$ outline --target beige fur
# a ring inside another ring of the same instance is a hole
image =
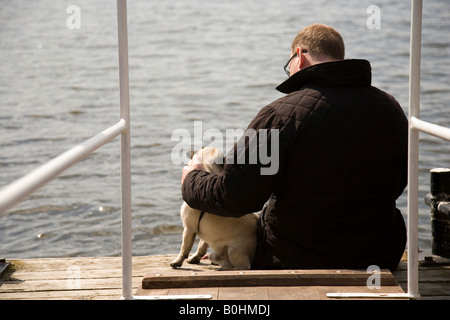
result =
[[[214,263],[220,265],[222,270],[233,269],[250,269],[253,261],[256,247],[256,239],[257,215],[254,213],[247,214],[239,218],[224,217],[205,212],[199,224],[201,211],[190,207],[184,201],[180,213],[184,228],[181,249],[177,258],[170,263],[173,268],[181,267],[184,261],[188,256],[193,246],[196,235],[198,235],[200,239],[197,251],[192,258],[188,260],[188,263],[199,263],[202,258],[206,253],[209,246],[214,250],[210,255],[210,260]],[[223,154],[218,150],[214,148],[206,147],[197,152],[206,171],[217,174],[223,170]]]

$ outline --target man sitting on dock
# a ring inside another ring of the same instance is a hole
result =
[[[403,218],[396,206],[396,200],[406,187],[408,124],[402,108],[392,96],[371,85],[371,66],[367,60],[344,60],[344,43],[340,34],[331,27],[321,24],[314,24],[303,29],[293,40],[290,58],[284,69],[290,77],[276,88],[286,95],[261,109],[248,126],[248,130],[277,130],[277,135],[269,135],[265,141],[259,137],[258,144],[252,144],[251,139],[258,139],[258,135],[244,137],[227,156],[223,174],[216,175],[200,170],[201,166],[193,163],[182,170],[182,197],[191,207],[223,216],[236,217],[261,210],[258,228],[258,242],[253,269],[294,268],[343,268],[366,269],[371,265],[394,270],[398,264],[406,245],[406,230]],[[277,139],[277,150],[270,150],[277,155],[278,169],[275,174],[262,174],[260,170],[268,165],[259,159],[257,164],[229,161],[245,153],[248,159],[256,145],[260,148],[263,142],[270,146],[270,138]]]

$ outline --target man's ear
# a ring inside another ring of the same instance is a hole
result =
[[[301,47],[297,47],[296,49],[297,57],[298,55],[297,65],[299,69],[300,70],[301,70],[309,66],[310,64],[309,60],[308,59],[302,51],[302,49]]]

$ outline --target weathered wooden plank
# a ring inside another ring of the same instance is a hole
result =
[[[98,269],[100,270],[92,269],[87,270],[80,268],[69,268],[66,270],[47,270],[39,272],[40,271],[28,271],[23,269],[18,271],[11,270],[6,276],[17,280],[26,279],[27,281],[34,280],[42,280],[49,279],[60,280],[72,278],[77,277],[90,279],[95,278],[117,278],[122,276],[122,272],[121,269]],[[143,275],[135,274],[135,276],[141,276]]]
[[[326,286],[322,287],[316,287],[320,294],[321,298],[327,300],[335,298],[329,298],[325,295],[328,293],[375,293],[379,294],[390,293],[404,293],[403,289],[399,286],[383,286],[379,289],[371,289],[366,286],[339,286],[341,287],[333,286]],[[378,300],[387,299],[389,298],[378,297],[380,298],[368,298],[363,300],[371,300],[376,299]],[[343,298],[339,298],[340,301]],[[346,298],[349,299],[354,299],[352,298]],[[358,298],[361,299],[363,298]]]
[[[83,257],[70,257],[66,258],[11,259],[12,267],[0,278],[0,299],[103,299],[120,298],[122,289],[122,264],[121,257],[95,257],[91,258]],[[168,264],[176,257],[176,253],[168,255],[133,257],[133,288],[137,289],[140,285],[143,277],[149,270],[163,270],[168,273],[172,271]],[[211,269],[217,267],[206,263],[194,266],[193,270]]]
[[[424,300],[434,299],[445,300],[450,299],[450,266],[423,267],[419,265],[419,293]],[[398,269],[392,273],[404,291],[407,292],[407,268],[405,262],[401,262]],[[424,252],[427,254],[432,254],[430,253]]]
[[[54,291],[81,290],[108,289],[117,289],[122,287],[122,278],[92,279],[84,279],[82,278],[78,279],[63,279],[31,280],[15,280],[17,279],[2,282],[0,289],[0,300],[3,293],[18,292]],[[138,288],[141,281],[141,277],[134,277],[132,280],[133,288]]]
[[[441,268],[419,268],[419,282],[446,282],[450,284],[450,268],[443,267]],[[407,270],[404,271],[396,271],[393,273],[398,282],[407,282]]]
[[[22,292],[24,291],[16,292],[4,292],[0,294],[0,299],[3,300],[117,300],[121,298],[122,294],[122,289],[111,289],[99,290],[78,290],[56,291],[34,291]]]
[[[432,282],[420,283],[419,281],[419,294],[423,296],[429,296],[427,297],[438,296],[450,296],[450,283],[448,282],[438,282],[434,283]]]
[[[14,259],[10,260],[12,267],[18,271],[24,269],[37,272],[46,270],[61,271],[67,270],[69,267],[76,266],[82,267],[87,270],[92,269],[98,269],[99,265],[106,266],[110,269],[115,269],[113,268],[121,269],[121,263],[120,258],[116,257],[108,257],[106,258],[51,258],[29,259],[24,259],[18,260]]]
[[[190,289],[181,288],[169,289],[169,291],[168,295],[210,295],[212,296],[212,300],[217,300],[218,294],[218,288],[213,288],[209,287],[211,288],[188,288]]]
[[[80,257],[76,258],[12,259],[6,259],[12,263],[11,268],[0,279],[0,299],[119,299],[122,293],[121,272],[122,265],[120,257],[97,257],[93,258]],[[199,265],[193,265],[185,264],[184,267],[176,270],[169,267],[169,263],[175,258],[176,254],[169,255],[133,257],[133,287],[136,295],[161,295],[174,294],[178,292],[204,294],[208,292],[217,292],[213,299],[237,299],[242,300],[246,298],[255,300],[274,299],[317,299],[317,294],[320,299],[326,299],[326,292],[358,292],[355,287],[344,285],[337,287],[318,286],[316,282],[309,291],[307,286],[298,287],[290,286],[283,287],[277,286],[258,286],[254,288],[217,287],[186,289],[158,289],[152,290],[140,288],[142,283],[142,279],[151,272],[166,275],[190,274],[194,272],[203,273],[211,273],[219,267],[208,264],[208,260],[204,261]],[[450,266],[427,268],[419,267],[419,291],[423,299],[450,299]],[[393,274],[396,279],[406,291],[406,263],[402,261],[398,269]],[[383,286],[381,290],[387,293],[397,290],[397,286]],[[360,274],[364,289],[368,274],[363,270]],[[79,288],[69,288],[75,284],[76,276],[80,277]],[[345,279],[347,270],[341,270]],[[224,270],[219,272],[213,274],[225,274]],[[77,276],[72,271],[80,271]]]
[[[186,288],[220,286],[218,287],[257,286],[317,286],[326,285],[335,286],[344,285],[351,286],[366,285],[368,279],[370,275],[362,270],[256,270],[249,270],[247,271],[231,271],[195,272],[191,273],[183,272],[163,274],[150,274],[144,277],[142,284],[143,289],[162,288]],[[381,286],[396,285],[393,275],[387,270],[382,270],[380,273]]]
[[[421,295],[421,300],[450,300],[450,295],[442,296],[427,296]]]
[[[103,279],[80,279],[78,283],[73,281],[61,280],[45,280],[23,281],[14,281],[4,282],[1,289],[2,293],[5,292],[19,292],[48,291],[58,291],[77,290],[78,288],[89,289],[115,289],[121,287],[121,279],[117,278],[112,278],[107,281]],[[0,300],[2,296],[0,293]]]
[[[210,294],[213,300],[304,300],[328,300],[333,299],[327,297],[326,293],[378,293],[382,294],[389,293],[404,293],[400,287],[396,286],[387,286],[380,289],[370,289],[365,286],[274,286],[260,287],[222,287],[190,288],[168,289],[162,292],[163,289],[142,289],[138,290],[138,295],[201,295]],[[375,299],[388,299],[383,297]]]
[[[171,289],[153,289],[143,290],[142,287],[140,287],[135,291],[134,295],[137,296],[158,296],[169,295],[169,290]]]
[[[12,263],[11,267],[20,270],[25,269],[28,271],[34,271],[38,272],[47,270],[60,271],[64,271],[73,266],[77,266],[86,270],[103,268],[110,269],[116,269],[121,270],[122,266],[121,257],[71,257],[67,258],[48,258],[26,259],[8,259],[8,261]],[[170,255],[146,256],[133,256],[132,261],[133,271],[144,270],[155,269],[168,269],[170,261],[176,257],[175,253]],[[207,264],[200,265],[207,267]],[[195,265],[188,265],[190,266],[196,267]]]
[[[11,260],[12,264],[11,268],[1,277],[4,279],[10,278],[31,280],[62,279],[73,278],[75,272],[83,278],[110,278],[122,276],[122,266],[120,257],[107,258],[63,258],[49,259],[51,258],[38,259]],[[153,260],[153,256],[145,257],[133,257],[133,276],[143,277],[150,270],[163,270],[169,273],[172,269],[168,267],[169,260],[176,255],[172,255],[168,257],[162,256],[156,256]],[[197,271],[201,269],[204,266],[199,266]]]
[[[224,287],[222,288],[218,288],[218,300],[268,300],[269,296],[268,295],[268,287]]]
[[[320,300],[321,298],[320,293],[317,286],[301,286],[299,287],[268,287],[268,296],[269,300]]]

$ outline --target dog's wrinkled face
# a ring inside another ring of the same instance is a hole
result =
[[[224,165],[224,157],[223,153],[219,150],[215,148],[211,147],[204,147],[196,152],[193,151],[189,152],[191,158],[196,154],[198,155],[206,171],[211,173],[218,174],[223,171]]]

